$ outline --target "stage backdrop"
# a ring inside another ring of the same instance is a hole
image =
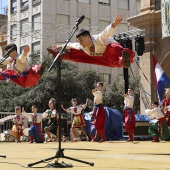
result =
[[[170,35],[170,0],[162,0],[161,4],[162,8],[161,10],[162,14],[161,12],[162,16],[162,35],[163,39],[165,37],[169,37]]]

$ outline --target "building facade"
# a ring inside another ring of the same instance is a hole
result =
[[[139,15],[133,16],[135,17],[128,18],[128,22],[129,22],[131,26],[134,26],[142,29],[145,28],[145,51],[144,55],[140,58],[140,66],[143,72],[144,73],[140,72],[141,80],[141,84],[145,87],[146,95],[141,98],[141,112],[144,113],[146,108],[151,107],[151,102],[157,100],[158,100],[157,95],[157,91],[155,87],[154,82],[153,71],[154,73],[153,67],[152,54],[156,57],[162,68],[168,77],[170,78],[170,73],[169,69],[170,63],[170,53],[169,44],[170,38],[169,36],[165,37],[163,37],[162,32],[162,17],[161,12],[162,14],[162,8],[161,4],[166,1],[169,5],[169,0],[142,0],[141,3],[141,9]],[[148,82],[144,76],[143,73],[147,76]],[[166,15],[170,18],[168,14]]]
[[[68,38],[70,32],[78,17],[85,14],[85,18],[79,26],[79,28],[88,28],[93,33],[97,33],[112,22],[115,18],[117,14],[122,14],[124,17],[123,21],[120,26],[121,28],[117,31],[127,30],[128,26],[126,20],[128,18],[138,14],[140,10],[140,0],[8,0],[8,19],[10,23],[9,26],[11,36],[8,37],[8,43],[16,43],[20,50],[21,51],[28,44],[31,48],[31,52],[32,54],[39,51],[42,56],[47,54],[47,47],[56,44],[63,44]],[[90,69],[96,70],[100,74],[102,75],[103,79],[106,84],[110,84],[114,79],[114,78],[119,76],[119,80],[123,80],[123,68],[111,68],[87,64],[75,63],[79,70]],[[135,77],[138,72],[138,67],[134,64],[132,64],[132,69],[135,75]],[[71,40],[72,42],[76,41],[75,36]],[[128,73],[131,75],[131,72]]]

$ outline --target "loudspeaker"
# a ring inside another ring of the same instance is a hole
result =
[[[68,119],[66,118],[62,118],[61,121],[60,126],[61,124],[61,134],[63,134],[67,136],[69,135],[68,132]]]
[[[152,125],[151,123],[147,122],[136,122],[136,125],[134,133],[134,137],[151,137],[151,136],[148,132],[149,127]],[[126,132],[124,124],[123,125],[123,137],[128,137],[128,133]]]

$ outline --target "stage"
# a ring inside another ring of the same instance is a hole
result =
[[[59,162],[71,163],[73,166],[73,168],[68,168],[66,169],[83,170],[133,170],[144,169],[151,170],[170,169],[170,163],[169,159],[170,153],[169,146],[170,148],[170,142],[153,143],[150,141],[136,141],[132,143],[128,143],[124,141],[109,141],[102,143],[81,141],[79,142],[72,142],[68,141],[66,142],[62,142],[60,146],[65,149],[64,154],[68,156],[87,161],[94,162],[94,167],[82,163],[60,158]],[[0,155],[6,155],[8,158],[0,158],[0,166],[2,170],[24,170],[26,166],[30,163],[44,159],[48,157],[54,156],[58,147],[58,142],[47,143],[39,144],[34,143],[30,144],[26,142],[17,143],[11,142],[0,142]],[[48,164],[46,163],[42,163],[28,169],[36,170],[49,169],[44,167]],[[54,163],[54,160],[50,162],[50,163]],[[55,168],[49,168],[52,169],[57,169]]]

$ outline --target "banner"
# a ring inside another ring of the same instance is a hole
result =
[[[170,0],[162,0],[162,11],[161,9],[162,14],[161,12],[162,18],[162,35],[163,39],[165,37],[169,37],[170,35]]]

